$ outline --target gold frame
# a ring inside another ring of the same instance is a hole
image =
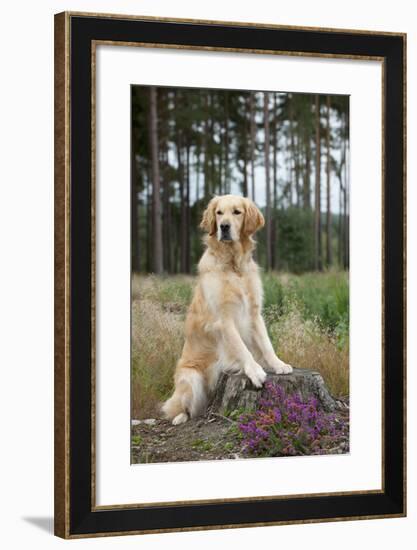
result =
[[[74,16],[184,23],[217,24],[232,26],[325,32],[342,32],[383,36],[397,36],[402,38],[406,44],[406,33],[371,31],[352,29],[324,28],[255,23],[145,16],[74,12],[62,12],[55,16],[55,143],[55,241],[56,245],[55,270],[55,315],[57,320],[55,328],[55,476],[55,533],[64,538],[77,538],[150,533],[146,530],[78,535],[70,534],[69,468],[70,464],[69,439],[70,344],[70,210],[71,206],[70,187],[71,166],[69,153],[70,147],[70,18]],[[95,435],[96,358],[95,353],[95,317],[96,305],[95,288],[96,266],[95,262],[96,242],[95,226],[96,156],[96,142],[95,138],[96,120],[95,102],[96,92],[96,46],[102,45],[232,52],[241,53],[380,61],[382,65],[382,135],[384,135],[385,73],[385,57],[251,49],[228,48],[201,46],[186,46],[179,44],[144,43],[119,41],[93,40],[91,57],[92,85],[91,95],[92,117],[91,131],[92,185],[92,231],[91,235],[92,251],[91,281],[92,293],[92,347],[91,351],[92,369],[91,375],[92,393],[91,419],[92,423],[92,481],[91,485],[92,511],[119,509],[131,509],[162,505],[167,507],[184,504],[194,504],[253,501],[257,500],[349,495],[358,494],[380,494],[384,492],[384,479],[382,475],[382,488],[378,490],[250,497],[108,505],[96,506]],[[404,417],[404,513],[394,515],[358,516],[322,519],[284,521],[153,530],[152,533],[172,532],[326,522],[393,517],[402,517],[406,515],[406,417]],[[404,48],[404,148],[406,152],[406,47]],[[382,257],[382,347],[384,350],[384,257]],[[384,140],[382,140],[382,195],[383,199],[385,173],[384,162]],[[404,362],[406,362],[406,308],[404,308]],[[382,430],[382,456],[381,473],[384,467],[384,442],[385,434]],[[384,425],[384,384],[382,383],[382,427]],[[382,240],[384,245],[384,204],[382,199]],[[404,190],[404,236],[406,227],[406,194]],[[406,183],[406,154],[404,154],[403,173]],[[404,380],[404,411],[406,396],[406,374]],[[406,267],[406,246],[404,242],[404,273]],[[384,358],[382,360],[382,382],[385,374]],[[406,297],[406,278],[405,273],[403,291]]]

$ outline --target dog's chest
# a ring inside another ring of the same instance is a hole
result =
[[[260,303],[261,299],[259,286],[255,277],[250,275],[240,277],[239,286],[240,290],[239,295],[239,306],[236,310],[236,317],[235,321],[242,335],[249,335],[252,327],[252,323],[260,308]]]

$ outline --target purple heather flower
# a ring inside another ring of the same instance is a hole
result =
[[[265,385],[263,395],[259,402],[259,408],[254,412],[243,414],[239,419],[238,428],[241,434],[244,452],[257,456],[275,456],[305,454],[321,454],[325,452],[322,447],[321,441],[336,442],[338,438],[345,435],[346,427],[344,423],[337,420],[334,414],[327,414],[319,409],[317,399],[311,398],[304,402],[299,394],[287,395],[281,386],[268,381]]]

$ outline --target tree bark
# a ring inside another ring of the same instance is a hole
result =
[[[270,270],[272,265],[271,258],[271,199],[270,176],[269,141],[270,142],[269,112],[269,93],[264,91],[264,124],[265,140],[264,144],[265,150],[265,163],[266,185],[266,237],[266,270]]]
[[[345,218],[344,207],[345,203],[344,196],[345,190],[343,180],[344,167],[346,162],[346,142],[342,136],[343,146],[341,146],[342,152],[341,160],[337,168],[336,172],[339,182],[339,208],[338,231],[338,264],[340,268],[343,268],[345,264],[345,252],[344,254],[345,242],[344,236],[345,228]]]
[[[311,199],[310,195],[311,191],[311,149],[309,125],[309,120],[307,120],[305,128],[305,133],[304,137],[305,141],[305,167],[304,174],[303,197],[303,203],[304,209],[309,210],[311,207]]]
[[[187,137],[186,154],[186,233],[185,237],[186,247],[185,272],[190,274],[191,268],[191,261],[190,256],[191,252],[190,239],[191,213],[190,208],[190,150],[191,146]]]
[[[152,177],[152,168],[150,163],[148,161],[147,166],[147,174],[146,197],[146,261],[147,271],[152,273],[153,267],[153,224],[152,215],[153,209],[152,192],[153,194]]]
[[[294,189],[296,194],[296,198],[295,202],[298,207],[300,203],[299,175],[298,155],[296,151],[295,135],[294,112],[294,96],[292,93],[289,98],[290,133],[290,138],[291,156],[292,162],[291,181],[295,183],[292,185],[292,189]],[[292,191],[291,193],[291,203],[292,201]]]
[[[343,264],[343,220],[342,216],[343,210],[343,197],[342,195],[343,191],[343,187],[341,177],[339,174],[339,206],[338,229],[338,265],[340,269]]]
[[[345,269],[347,269],[349,262],[349,236],[348,205],[347,185],[348,187],[347,166],[348,163],[346,158],[347,152],[346,138],[342,137],[343,142],[342,151],[342,158],[337,170],[337,175],[339,182],[339,245],[338,249],[339,265]]]
[[[197,205],[198,205],[200,197],[200,149],[198,148],[196,152],[196,201]]]
[[[316,94],[315,99],[316,127],[316,158],[315,181],[315,266],[316,270],[321,271],[322,269],[322,252],[321,229],[321,147],[320,124],[320,99],[318,94]]]
[[[150,96],[150,113],[151,147],[152,168],[153,190],[153,271],[157,274],[163,273],[163,254],[162,235],[161,212],[160,187],[159,156],[158,129],[157,100],[157,89],[152,85],[149,90]]]
[[[209,111],[208,96],[208,92],[203,91],[204,97],[204,110],[205,114],[204,119],[203,144],[204,154],[204,197],[206,204],[210,197],[209,167],[209,144],[208,140],[209,130]]]
[[[131,132],[131,229],[132,251],[132,270],[135,272],[140,272],[140,246],[139,223],[138,200],[138,175],[136,154],[135,147],[135,134],[133,126]]]
[[[250,141],[251,147],[250,151],[251,171],[251,182],[252,200],[254,201],[256,200],[255,187],[255,159],[256,137],[256,133],[255,110],[255,99],[254,92],[250,92],[250,98],[249,96],[250,104],[250,133],[251,137]]]
[[[255,388],[246,375],[235,375],[221,374],[213,393],[209,407],[209,412],[224,415],[235,410],[257,409],[260,400],[264,394],[264,390]],[[294,369],[292,373],[283,375],[268,374],[266,381],[281,386],[288,395],[298,394],[304,402],[313,397],[318,400],[318,407],[327,412],[346,409],[347,405],[342,401],[335,398],[331,395],[321,375],[313,370],[301,369]]]
[[[245,95],[244,97],[243,112],[243,122],[241,134],[242,136],[243,162],[243,195],[249,198],[248,168],[249,163],[248,154],[248,145],[250,137],[250,130],[249,126],[250,122],[248,117],[249,107],[249,95]]]
[[[211,107],[209,121],[209,144],[210,142],[209,151],[210,155],[209,156],[209,169],[210,173],[209,180],[209,197],[211,197],[215,192],[216,187],[215,186],[216,182],[215,173],[214,145],[214,118],[213,113],[215,112],[214,103],[214,99],[213,92],[209,91],[208,93],[210,100],[210,105]]]
[[[177,128],[177,140],[176,144],[177,154],[178,176],[180,195],[180,273],[186,273],[186,235],[187,229],[186,198],[184,170],[182,155],[182,135],[181,130]]]
[[[227,192],[226,188],[225,175],[223,175],[225,166],[224,165],[224,142],[225,144],[224,132],[225,130],[224,123],[223,121],[223,126],[219,123],[220,129],[219,127],[220,141],[220,145],[218,153],[218,172],[217,176],[218,186],[218,195],[226,194]]]
[[[247,139],[246,124],[246,120],[245,123],[245,128],[243,138],[243,186],[242,191],[244,196],[247,197],[248,195],[248,188],[247,167],[248,163],[247,156]]]
[[[170,99],[170,92],[166,91],[163,95],[159,91],[160,107],[159,112],[161,116],[160,132],[161,158],[162,206],[162,210],[163,214],[162,219],[163,259],[163,265],[165,270],[170,273],[172,269],[171,254],[171,206],[170,201],[171,187],[168,152],[169,148],[168,143],[169,139]]]
[[[277,159],[278,145],[277,141],[278,125],[276,93],[273,93],[273,108],[272,131],[273,137],[272,141],[273,147],[273,178],[272,182],[273,188],[273,194],[272,209],[273,213],[272,217],[271,240],[271,263],[273,269],[277,269],[278,261],[277,235],[278,233],[277,226],[278,222],[277,215],[277,189],[278,183],[277,172],[278,174]]]
[[[348,161],[346,161],[344,165],[344,192],[343,196],[344,206],[344,268],[347,269],[349,268],[350,255],[349,254],[349,197],[348,174]]]
[[[224,99],[225,103],[225,116],[224,120],[225,132],[224,147],[225,151],[224,166],[224,187],[225,193],[230,193],[230,177],[229,154],[229,96],[226,90]]]
[[[327,155],[326,160],[326,200],[326,241],[327,255],[326,259],[327,267],[330,267],[332,263],[332,242],[331,219],[331,192],[330,179],[331,173],[330,150],[330,96],[327,94],[326,103],[326,142],[326,151]]]

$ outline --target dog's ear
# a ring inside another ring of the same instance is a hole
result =
[[[264,217],[252,200],[246,198],[245,201],[246,205],[245,212],[245,216],[243,228],[243,232],[248,236],[253,234],[259,229],[263,227],[265,223]]]
[[[218,198],[214,197],[209,203],[206,209],[203,214],[202,220],[200,224],[200,227],[207,232],[211,236],[216,233],[216,216],[215,211],[217,206]]]

